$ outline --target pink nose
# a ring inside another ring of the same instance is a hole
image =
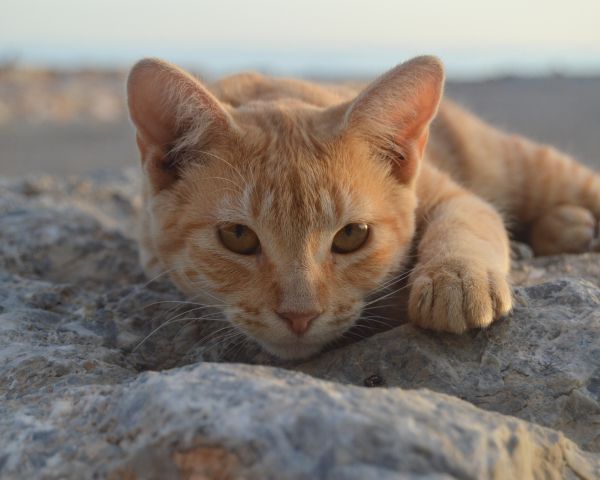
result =
[[[302,335],[307,331],[309,327],[311,322],[318,317],[322,313],[317,311],[299,312],[294,312],[286,311],[282,312],[276,311],[277,315],[282,319],[286,321],[291,330],[298,335]]]

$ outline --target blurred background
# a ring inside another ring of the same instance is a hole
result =
[[[304,0],[300,2],[269,0],[175,0],[167,1],[135,0],[2,0],[0,20],[0,175],[13,176],[28,173],[70,174],[138,164],[134,135],[125,110],[124,85],[127,70],[139,57],[157,56],[182,65],[208,80],[239,70],[257,70],[275,75],[298,76],[324,81],[366,80],[417,54],[436,54],[446,63],[448,78],[447,94],[499,126],[559,146],[585,162],[600,167],[600,1],[573,0],[569,2],[506,0],[501,2],[422,0],[413,3],[390,0]]]

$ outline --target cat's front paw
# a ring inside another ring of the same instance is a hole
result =
[[[487,326],[500,317],[509,313],[512,307],[511,290],[505,273],[489,267],[483,262],[467,258],[445,258],[417,265],[411,277],[412,285],[409,298],[409,315],[412,322],[424,328],[455,333],[461,333],[471,328],[479,328]]]

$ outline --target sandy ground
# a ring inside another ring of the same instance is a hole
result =
[[[44,172],[58,174],[83,173],[92,170],[136,165],[138,160],[134,140],[134,132],[126,116],[124,101],[123,73],[113,75],[110,80],[86,77],[75,82],[65,76],[37,85],[33,91],[22,91],[23,79],[13,79],[8,88],[0,75],[0,114],[5,111],[0,123],[0,175],[9,176]],[[448,82],[446,94],[503,129],[524,134],[540,141],[553,144],[600,170],[600,78],[579,79],[556,77],[530,79],[508,78],[478,82]],[[38,108],[41,103],[48,108],[42,111]],[[53,103],[46,103],[47,96],[52,97]],[[22,96],[18,103],[14,98],[17,94]],[[58,90],[54,87],[57,82],[62,86]]]

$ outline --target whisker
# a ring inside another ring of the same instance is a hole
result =
[[[346,338],[352,340],[362,340],[369,337],[354,331],[348,330],[350,331],[347,331],[342,334],[342,338]]]
[[[170,321],[178,318],[184,315],[190,314],[192,312],[205,309],[207,307],[201,306],[189,309],[168,319],[167,321]],[[201,318],[206,318],[210,317],[211,318],[217,316],[222,316],[222,312],[215,312],[211,313],[208,313],[204,316]]]
[[[410,275],[413,271],[408,271],[385,282],[371,291],[369,295],[372,295],[383,291],[393,286],[398,283],[405,281]]]
[[[208,307],[216,307],[214,308],[223,307],[229,306],[225,304],[206,304],[195,302],[188,301],[170,300],[163,301],[159,301],[151,303],[141,308],[145,309],[156,305],[168,303],[176,303],[180,305],[192,305]]]
[[[364,337],[362,338],[368,338],[374,334],[382,331],[382,327],[375,325],[371,325],[357,324],[361,331],[365,331],[365,330],[369,331],[369,333],[365,335],[363,333]]]
[[[190,321],[184,324],[177,332],[173,337],[173,339],[176,339],[182,332],[185,329],[190,325],[194,323],[194,320],[190,320]]]
[[[211,344],[203,350],[203,354],[207,354],[213,350],[224,344],[234,342],[238,338],[245,338],[245,335],[237,330],[237,328],[232,326],[233,331],[224,332],[224,335],[220,338],[211,340]],[[192,350],[203,345],[197,341],[196,343],[186,354]]]
[[[398,307],[397,303],[385,303],[387,304],[382,304],[370,305],[367,307],[362,309],[361,311],[364,312],[369,312],[369,311],[378,309],[387,308]]]
[[[160,273],[149,280],[141,287],[143,288],[147,288],[148,286],[159,278],[176,270],[176,267],[173,268],[169,269],[168,269]]]
[[[404,272],[391,278],[384,282],[378,287],[376,288],[381,289],[386,288],[393,284],[406,278],[407,274],[408,273]]]
[[[365,304],[363,308],[373,304],[391,296],[399,292],[408,287],[408,285],[405,285],[388,293],[381,295],[381,296],[366,303]]]
[[[248,345],[248,338],[246,337],[241,340],[238,344],[234,345],[235,351],[231,353],[231,357],[233,361],[238,361],[236,360],[240,357],[239,356],[243,351],[246,345]]]
[[[135,353],[147,340],[160,330],[167,326],[171,325],[178,322],[189,320],[200,320],[208,322],[210,321],[215,322],[223,322],[227,320],[221,319],[217,319],[198,317],[187,317],[185,318],[179,318],[175,320],[169,320],[164,322],[160,325],[154,329],[145,337],[132,349],[131,353]]]
[[[205,341],[211,337],[214,336],[223,331],[227,331],[228,330],[232,331],[236,331],[236,327],[226,320],[222,320],[228,324],[225,326],[215,331],[210,332],[201,338],[197,340],[197,344]]]
[[[369,324],[376,324],[381,325],[387,327],[392,327],[394,324],[393,320],[382,317],[380,317],[384,319],[382,320],[381,320],[377,318],[368,317],[363,319],[361,320],[363,320]],[[360,321],[355,324],[362,327],[368,327],[371,326],[364,323],[362,323]]]
[[[223,299],[221,299],[217,297],[209,292],[205,290],[203,290],[200,292],[195,296],[196,298],[201,295],[205,295],[217,301],[218,302],[223,302]],[[196,282],[192,282],[195,288],[197,285],[200,289],[202,286]],[[226,306],[230,306],[228,305],[223,305]]]
[[[409,271],[403,272],[402,274],[395,277],[386,282],[385,282],[370,293],[376,292],[387,289],[392,286],[393,286],[398,283],[403,282],[411,275],[412,271],[412,269]]]
[[[191,302],[197,303],[198,302],[193,302],[202,296],[203,292],[199,291],[201,292],[199,292],[188,299]],[[173,307],[167,310],[166,315],[167,316],[168,316],[174,313],[180,305],[173,305]],[[198,305],[203,305],[199,303],[198,303]]]

